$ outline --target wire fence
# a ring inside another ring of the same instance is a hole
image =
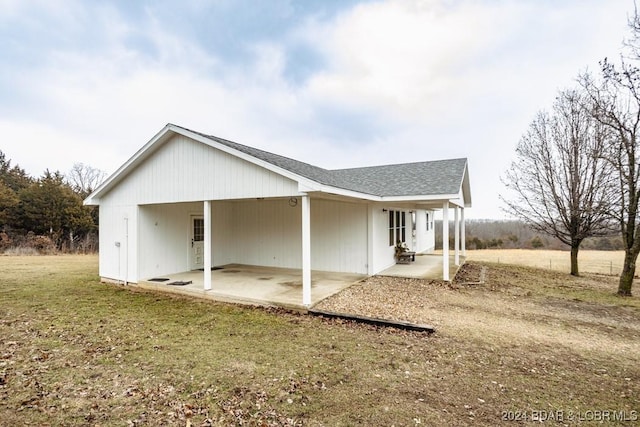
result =
[[[467,252],[467,260],[472,261],[481,261],[520,265],[557,271],[570,272],[570,256],[568,252],[562,251],[508,250],[474,250]],[[605,275],[618,276],[622,273],[624,255],[620,252],[592,251],[581,251],[579,258],[579,271],[582,273],[592,273]]]
[[[579,271],[582,273],[591,273],[615,276],[622,274],[623,263],[615,263],[612,261],[590,261],[586,262],[579,262]],[[524,262],[519,262],[516,264],[525,265],[531,267],[560,271],[570,271],[570,262],[566,262],[555,259],[550,259],[546,260],[542,259],[537,259]],[[506,260],[501,261],[499,257],[496,262],[499,263],[503,263],[514,264],[514,262],[510,262]]]

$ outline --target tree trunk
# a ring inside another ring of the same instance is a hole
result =
[[[570,274],[574,276],[579,276],[578,259],[579,243],[571,246],[571,272]]]
[[[636,261],[639,253],[634,253],[630,250],[626,250],[623,269],[620,278],[618,290],[618,295],[625,296],[632,296],[631,290],[635,274],[636,266]]]

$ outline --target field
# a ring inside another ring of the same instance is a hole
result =
[[[435,335],[366,326],[346,321],[334,321],[271,309],[251,308],[143,292],[98,282],[96,256],[0,257],[0,425],[183,426],[240,425],[263,426],[296,425],[318,426],[539,425],[542,418],[549,425],[604,421],[603,425],[637,425],[640,409],[640,299],[615,297],[616,278],[603,276],[572,277],[557,272],[518,266],[471,262],[461,272],[462,282],[471,282],[483,265],[487,267],[486,284],[475,286],[399,279],[382,285],[373,280],[361,286],[395,294],[390,299],[424,306],[423,320],[438,326]]]
[[[562,271],[570,272],[570,251],[513,249],[490,249],[488,250],[467,250],[467,260],[472,261],[513,264]],[[578,256],[580,272],[613,275],[620,275],[624,259],[624,251],[605,251],[581,250]]]

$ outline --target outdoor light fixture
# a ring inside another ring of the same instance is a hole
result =
[[[384,213],[388,212],[387,211],[387,209],[383,208],[382,211]]]

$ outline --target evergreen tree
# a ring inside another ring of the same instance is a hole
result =
[[[52,173],[47,170],[41,178],[34,182],[28,187],[19,192],[19,217],[16,225],[21,229],[48,236],[55,242],[59,250],[66,244],[68,248],[72,248],[74,241],[77,237],[90,231],[95,227],[89,210],[83,206],[81,197],[77,194],[65,183],[64,178],[59,172]]]

